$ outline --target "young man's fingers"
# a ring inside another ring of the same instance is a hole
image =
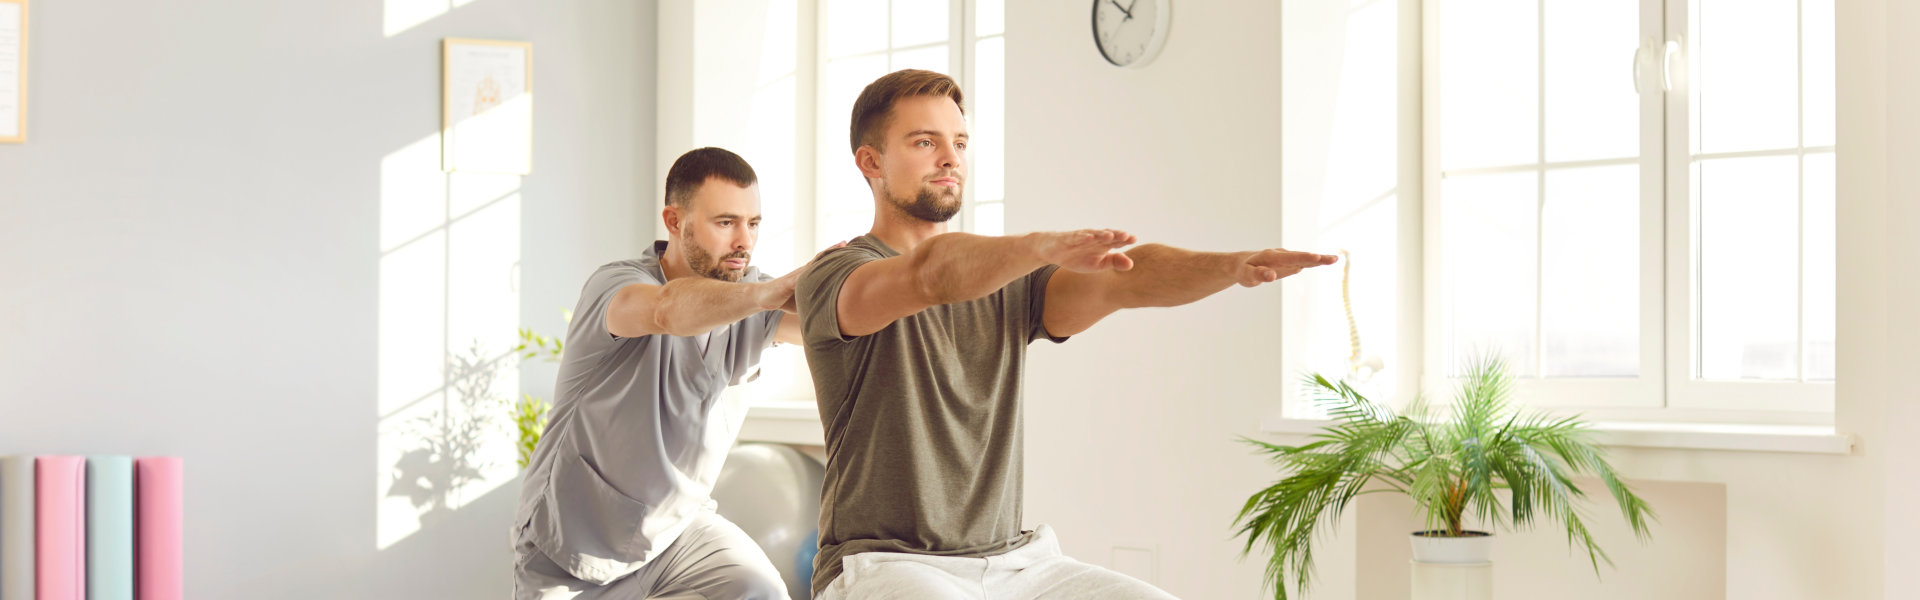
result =
[[[1338,260],[1338,256],[1280,250],[1271,250],[1257,257],[1251,262],[1264,266],[1288,268],[1295,267],[1303,268],[1308,267],[1330,265]]]

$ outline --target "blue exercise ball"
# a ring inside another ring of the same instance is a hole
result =
[[[799,600],[810,599],[813,556],[817,553],[819,501],[824,473],[823,465],[790,445],[748,443],[737,445],[729,454],[712,491],[718,513],[739,527],[761,547],[787,584],[790,597]]]

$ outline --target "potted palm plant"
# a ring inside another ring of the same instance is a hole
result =
[[[1262,545],[1271,553],[1266,576],[1278,599],[1286,599],[1288,576],[1302,595],[1310,583],[1313,566],[1312,542],[1322,528],[1334,526],[1356,497],[1370,493],[1397,493],[1409,496],[1425,520],[1424,530],[1411,533],[1417,561],[1432,563],[1485,563],[1492,534],[1468,529],[1470,520],[1491,529],[1526,530],[1539,517],[1565,528],[1571,547],[1585,549],[1596,571],[1609,558],[1592,538],[1577,506],[1587,495],[1574,478],[1598,477],[1639,539],[1646,541],[1654,511],[1617,476],[1579,417],[1556,417],[1516,410],[1510,399],[1512,379],[1502,361],[1489,357],[1471,362],[1449,415],[1439,415],[1419,398],[1399,412],[1365,398],[1348,384],[1312,374],[1305,381],[1334,420],[1305,445],[1283,446],[1247,439],[1287,474],[1284,478],[1250,496],[1235,520],[1239,535],[1247,537],[1243,555]],[[1505,501],[1495,492],[1508,491]]]

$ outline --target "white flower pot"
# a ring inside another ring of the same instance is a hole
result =
[[[1466,564],[1485,563],[1490,561],[1492,535],[1484,532],[1468,531],[1465,537],[1448,537],[1417,532],[1410,535],[1415,562],[1443,564]]]
[[[1410,536],[1415,558],[1411,564],[1411,600],[1492,600],[1492,581],[1490,555],[1492,535],[1481,532],[1470,532],[1469,536],[1461,537],[1424,536],[1417,533]]]

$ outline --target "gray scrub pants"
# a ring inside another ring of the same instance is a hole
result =
[[[736,525],[709,510],[698,511],[693,523],[662,553],[635,572],[599,587],[573,577],[525,539],[515,545],[515,600],[789,600],[784,581],[761,548]]]

